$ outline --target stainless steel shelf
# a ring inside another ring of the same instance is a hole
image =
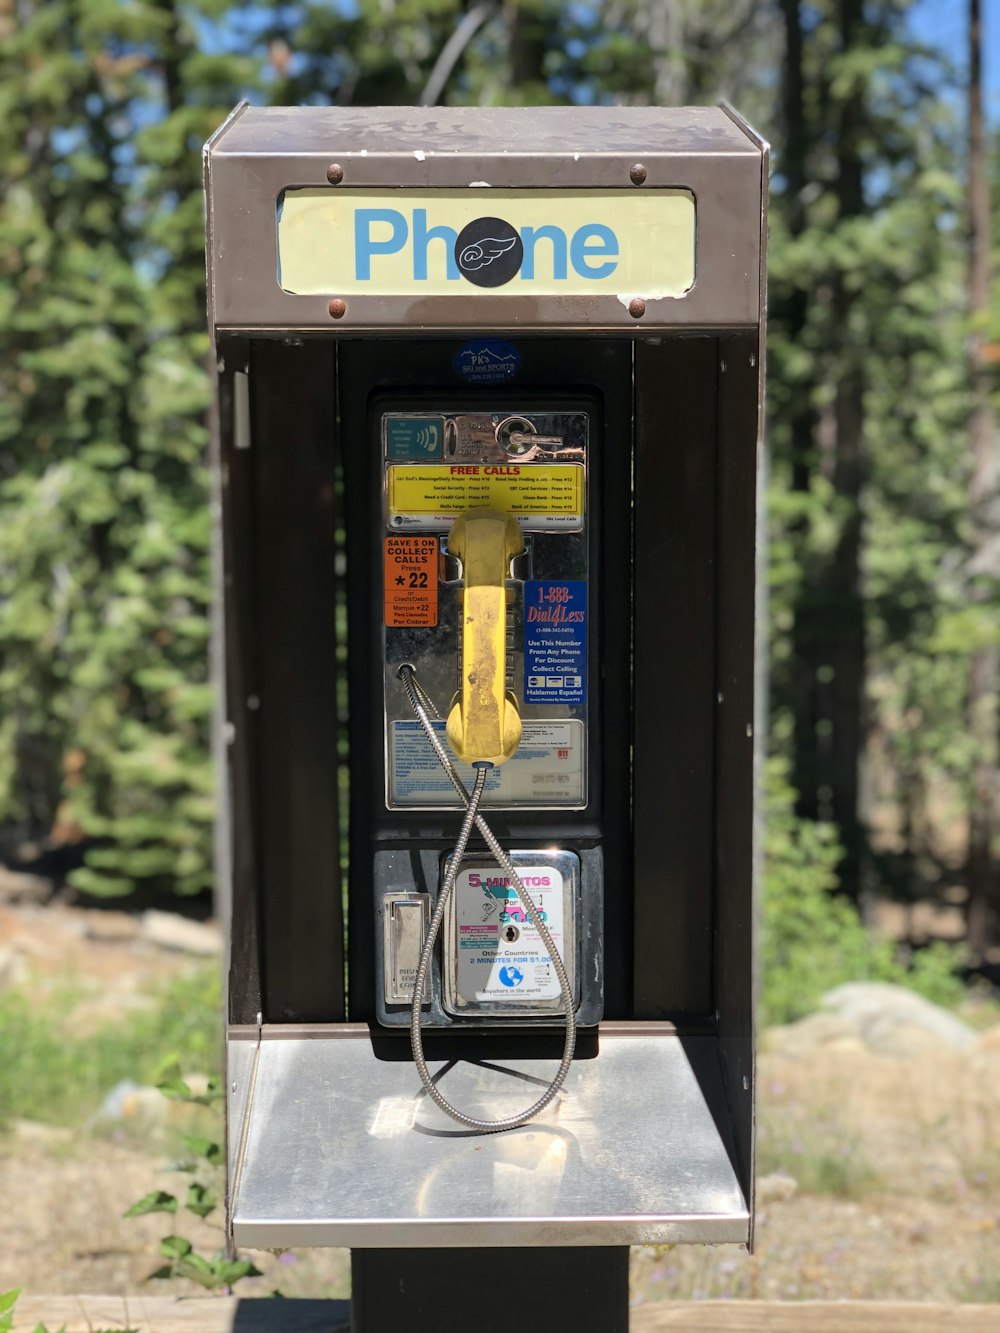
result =
[[[652,1023],[601,1033],[599,1054],[575,1062],[557,1104],[533,1125],[497,1136],[464,1131],[424,1097],[410,1061],[378,1059],[367,1028],[349,1025],[300,1031],[264,1028],[260,1042],[230,1041],[230,1141],[233,1158],[232,1224],[235,1244],[252,1247],[325,1246],[382,1247],[588,1245],[695,1242],[749,1242],[750,1214],[732,1163],[728,1127],[715,1040],[709,1036],[681,1037]],[[556,1060],[500,1059],[484,1062],[431,1062],[449,1099],[476,1115],[493,1118],[521,1108],[553,1074]]]

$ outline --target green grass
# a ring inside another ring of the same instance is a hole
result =
[[[222,1049],[222,1016],[219,969],[215,963],[147,991],[154,1003],[148,1009],[128,1011],[88,1036],[75,1035],[68,1017],[81,993],[69,987],[43,996],[15,990],[0,993],[0,1130],[13,1119],[30,1119],[58,1125],[83,1125],[99,1108],[108,1091],[124,1079],[143,1084],[154,1083],[161,1065],[175,1057],[185,1072],[220,1073]]]
[[[1000,1274],[996,1261],[996,1233],[979,1240],[978,1244],[971,1245],[968,1263],[956,1276],[954,1287],[954,1299],[960,1303],[989,1304],[1000,1304]]]
[[[962,1000],[954,1009],[955,1014],[977,1032],[984,1032],[1000,1023],[1000,1001],[986,989],[985,984],[973,983]]]
[[[880,1178],[856,1134],[846,1128],[829,1108],[800,1105],[780,1109],[769,1105],[762,1108],[757,1143],[757,1172],[760,1177],[779,1172],[793,1176],[802,1192],[844,1199],[858,1199],[879,1188]]]

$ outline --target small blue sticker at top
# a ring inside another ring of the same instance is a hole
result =
[[[461,347],[453,359],[453,366],[456,373],[467,382],[477,384],[498,384],[512,379],[520,369],[521,359],[518,349],[509,342],[494,340],[470,342]]]
[[[524,702],[534,704],[554,703],[581,705],[586,701],[586,652],[587,586],[584,581],[559,582],[530,580],[524,584]]]

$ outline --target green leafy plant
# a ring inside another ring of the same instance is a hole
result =
[[[764,1020],[769,1024],[791,1022],[815,1010],[824,991],[849,980],[877,980],[907,986],[942,1006],[958,1003],[965,991],[958,972],[963,960],[960,949],[940,943],[915,955],[909,967],[898,958],[893,942],[867,931],[853,904],[838,894],[837,866],[842,852],[832,825],[795,816],[795,794],[788,781],[786,764],[777,758],[768,763],[762,938]]]
[[[170,1235],[163,1238],[160,1244],[160,1254],[170,1262],[151,1272],[148,1280],[180,1277],[185,1278],[211,1290],[233,1286],[239,1279],[262,1275],[251,1260],[242,1259],[228,1260],[223,1255],[207,1258],[197,1253],[189,1239],[174,1235]]]
[[[178,1195],[164,1190],[152,1191],[135,1202],[125,1213],[126,1218],[159,1213],[177,1215],[184,1211],[204,1220],[216,1209],[220,1198],[218,1186],[224,1159],[222,1147],[217,1141],[203,1136],[187,1135],[183,1138],[187,1149],[185,1157],[174,1165],[175,1170],[193,1175],[182,1200]],[[149,1274],[147,1280],[183,1278],[209,1290],[231,1288],[240,1279],[262,1275],[252,1261],[220,1253],[210,1256],[199,1253],[192,1242],[184,1236],[172,1233],[160,1239],[159,1254],[166,1262]],[[210,1080],[204,1093],[195,1093],[184,1078],[177,1061],[171,1061],[162,1071],[157,1086],[168,1099],[204,1106],[217,1102],[223,1095],[217,1080]]]
[[[9,1333],[13,1325],[13,1308],[21,1292],[21,1288],[16,1288],[0,1293],[0,1333]]]

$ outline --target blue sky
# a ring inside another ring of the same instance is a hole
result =
[[[963,80],[967,66],[967,20],[969,0],[914,0],[909,16],[910,31],[922,42],[945,55],[955,66],[957,76]],[[994,125],[1000,124],[1000,0],[981,0],[984,30],[983,40],[985,107],[987,118]],[[259,28],[270,20],[266,10],[243,10],[220,21],[204,22],[197,25],[208,49],[217,49],[219,32],[224,32],[231,43],[234,22],[244,30],[244,42],[252,44]],[[352,12],[356,7],[354,0],[327,0],[342,12]],[[960,93],[958,99],[960,113],[964,118],[964,94]]]
[[[967,68],[968,0],[916,0],[910,15],[911,29],[917,37],[952,60],[963,78]],[[984,102],[986,117],[992,125],[1000,124],[1000,0],[981,0],[983,19]]]

